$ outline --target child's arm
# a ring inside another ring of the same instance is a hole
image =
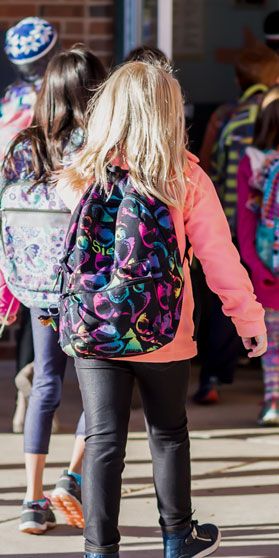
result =
[[[247,203],[250,191],[250,182],[252,175],[249,157],[245,156],[240,163],[238,171],[238,196],[237,219],[237,233],[240,251],[242,259],[249,268],[252,274],[252,279],[254,275],[263,283],[275,283],[275,279],[271,272],[266,268],[258,256],[255,246],[256,231],[258,219],[258,217],[256,213],[247,208]]]
[[[197,165],[190,178],[196,186],[188,185],[188,190],[193,189],[189,196],[185,211],[185,229],[196,256],[201,262],[210,289],[218,295],[222,301],[224,314],[230,316],[240,336],[244,338],[250,338],[265,335],[264,311],[262,307],[256,300],[251,282],[247,273],[241,264],[238,252],[232,242],[229,228],[223,211],[214,187],[210,179]]]

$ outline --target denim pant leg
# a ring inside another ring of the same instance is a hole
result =
[[[25,421],[24,436],[24,450],[26,453],[41,454],[47,454],[48,450],[52,424],[53,415],[60,402],[62,387],[66,365],[67,357],[58,344],[58,332],[55,332],[52,327],[43,327],[38,320],[38,316],[44,313],[41,309],[31,308],[31,315],[35,357],[34,360],[34,373],[32,389]]]

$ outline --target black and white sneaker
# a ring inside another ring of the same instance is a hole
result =
[[[63,513],[69,525],[84,528],[84,522],[81,497],[81,487],[75,478],[66,471],[68,470],[64,470],[55,487],[51,495],[51,501],[54,507]]]
[[[197,521],[192,521],[191,525],[192,527],[190,532],[185,537],[185,532],[164,533],[164,558],[204,558],[216,551],[220,544],[221,538],[221,533],[217,526],[210,524],[204,524],[199,526]]]
[[[47,498],[45,504],[42,506],[35,502],[31,502],[23,503],[21,515],[21,521],[19,527],[19,531],[26,533],[38,535],[45,533],[49,529],[53,529],[56,525],[56,519],[54,514],[50,507],[50,503]]]

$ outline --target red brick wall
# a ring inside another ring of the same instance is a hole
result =
[[[0,0],[0,27],[5,30],[22,18],[30,16],[35,16],[42,17],[53,23],[59,32],[63,47],[68,48],[73,44],[77,42],[82,42],[89,46],[97,56],[99,56],[106,65],[110,64],[114,54],[114,6],[115,2],[112,0]]]
[[[59,32],[61,42],[63,47],[68,48],[76,42],[83,42],[92,49],[94,53],[101,58],[105,65],[109,66],[114,56],[114,6],[115,2],[112,0],[0,0],[0,29],[5,30],[24,17],[33,16],[42,17],[53,23]],[[4,338],[0,342],[0,359],[6,358],[10,358],[14,356],[14,327],[6,329]]]

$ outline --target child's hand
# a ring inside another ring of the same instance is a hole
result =
[[[7,320],[6,323],[6,325],[10,325],[16,321],[17,317],[15,314],[14,315],[10,315]],[[2,325],[5,321],[5,316],[0,316],[0,325]]]
[[[244,345],[245,349],[249,351],[247,356],[250,358],[257,357],[261,356],[262,355],[266,352],[268,343],[267,342],[267,336],[268,335],[264,334],[263,335],[259,335],[252,338],[246,337],[242,337],[242,341]]]

